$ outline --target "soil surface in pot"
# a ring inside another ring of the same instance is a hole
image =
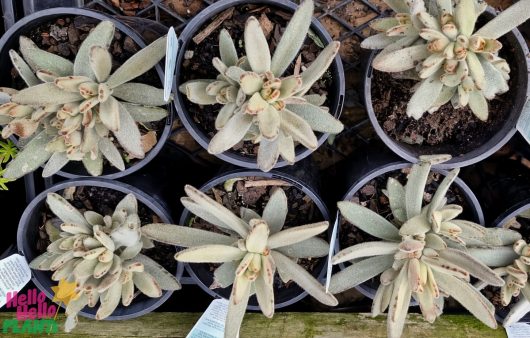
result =
[[[212,59],[219,56],[219,44],[218,40],[221,29],[227,29],[234,40],[239,57],[245,55],[243,36],[245,23],[250,16],[255,16],[259,21],[264,31],[272,55],[292,14],[284,10],[263,5],[249,5],[236,6],[227,10],[234,12],[226,19],[201,42],[197,44],[191,40],[187,48],[180,74],[180,83],[195,79],[215,79],[219,74],[212,64]],[[216,134],[215,120],[222,105],[218,104],[202,106],[192,103],[184,97],[184,101],[189,115],[202,132],[210,138]],[[316,58],[322,49],[322,43],[319,38],[308,36],[300,52],[302,69],[308,67]],[[259,145],[248,141],[242,142],[233,147],[233,151],[243,156],[256,157]],[[331,74],[328,70],[321,79],[314,84],[309,93],[318,94],[327,94],[331,85]],[[285,72],[284,76],[294,73],[296,59]],[[204,24],[195,34],[202,32],[215,18]],[[326,107],[329,103],[329,99],[324,103]]]
[[[510,78],[509,82],[510,90],[506,93],[488,101],[489,111],[488,120],[484,122],[478,119],[472,112],[469,106],[455,110],[450,102],[440,107],[440,109],[432,114],[426,113],[419,120],[406,116],[406,109],[417,81],[392,78],[392,74],[373,70],[371,91],[373,108],[378,121],[385,133],[398,142],[412,145],[413,149],[422,153],[449,153],[455,156],[463,155],[479,147],[493,137],[502,127],[508,118],[514,101],[515,81]],[[517,74],[518,70],[514,57],[515,52],[512,46],[505,38],[500,38],[503,45],[499,55],[506,59],[510,66],[512,74]]]
[[[116,206],[127,194],[108,188],[83,186],[68,188],[59,193],[71,204],[81,212],[91,210],[103,215],[112,215]],[[142,253],[156,261],[174,276],[177,270],[177,263],[174,257],[176,250],[174,246],[164,244],[155,242],[155,247],[151,249],[143,249]],[[35,244],[37,253],[44,253],[50,242],[49,236],[45,229],[46,222],[51,221],[59,225],[62,223],[51,211],[46,204],[41,210],[42,218],[42,223],[37,223],[39,234],[39,240]],[[142,225],[163,222],[160,218],[144,204],[138,201],[138,214]],[[135,296],[135,301],[147,299],[148,297],[140,293]],[[49,272],[50,279],[53,273]]]
[[[33,40],[32,41],[41,49],[68,59],[73,62],[79,48],[89,33],[100,21],[92,18],[81,16],[63,16],[46,22],[22,34]],[[112,70],[111,74],[123,64],[127,60],[141,49],[131,38],[116,28],[113,40],[109,49],[113,59]],[[158,141],[165,127],[166,119],[160,121],[143,123],[138,123],[144,149],[146,153],[154,147]],[[130,82],[137,82],[147,84],[159,88],[161,87],[160,79],[155,69],[150,70]],[[13,67],[11,71],[12,81],[12,87],[18,89],[24,89],[26,85]],[[114,139],[113,141],[123,155],[127,168],[140,160],[130,157],[118,142]],[[105,167],[111,166],[105,158]]]
[[[283,229],[317,222],[323,220],[323,216],[311,198],[300,190],[284,181],[259,177],[245,177],[235,183],[233,187],[232,191],[227,191],[221,183],[205,193],[217,201],[237,215],[240,215],[240,208],[245,207],[253,210],[261,216],[274,188],[280,188],[285,191],[288,201],[288,212]],[[321,258],[313,258],[299,259],[298,263],[314,276],[318,275],[325,261],[325,257]],[[197,217],[194,217],[186,223],[193,227],[224,234],[219,228]],[[284,284],[276,273],[274,283],[276,290],[287,289],[297,284],[291,281]],[[207,264],[209,271],[213,272],[220,264]],[[319,236],[327,240],[327,231]]]
[[[497,313],[504,319],[505,317],[513,307],[519,301],[522,296],[521,294],[516,297],[512,297],[511,302],[506,306],[502,305],[501,288],[489,285],[481,292],[492,302],[495,307]],[[509,220],[507,226],[510,228],[520,233],[523,239],[528,243],[530,243],[530,219],[525,218],[521,217],[517,217],[513,220]]]
[[[407,181],[407,176],[411,168],[405,168],[384,174],[373,179],[366,184],[354,194],[350,201],[357,203],[368,208],[389,220],[393,219],[388,198],[383,192],[387,185],[387,180],[391,177],[398,180],[401,184],[405,185]],[[364,232],[348,222],[345,218],[340,217],[340,229],[338,237],[341,250],[354,245],[370,241],[380,241],[381,239],[372,236]],[[458,218],[463,219],[472,220],[472,214],[471,207],[462,191],[453,182],[447,194],[447,204],[457,204],[463,207],[464,211]],[[423,198],[423,205],[430,203],[432,197],[445,176],[438,173],[430,172]],[[379,287],[379,275],[366,282],[367,286],[375,290]]]

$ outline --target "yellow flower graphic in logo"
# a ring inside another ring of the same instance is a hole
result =
[[[67,306],[69,302],[78,298],[80,293],[76,292],[76,286],[77,288],[76,282],[69,282],[62,278],[57,286],[52,287],[54,294],[52,301],[57,302],[60,304],[63,303]]]

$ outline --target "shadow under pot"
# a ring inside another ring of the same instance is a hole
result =
[[[415,162],[420,155],[451,153],[452,159],[435,167],[444,169],[467,166],[487,158],[507,143],[516,132],[516,124],[528,96],[528,80],[529,66],[527,61],[528,47],[518,30],[514,29],[499,39],[503,46],[498,55],[506,59],[510,67],[509,91],[488,101],[489,111],[488,121],[483,122],[474,115],[469,107],[455,109],[450,102],[442,106],[434,113],[426,113],[418,120],[406,115],[407,105],[412,95],[412,90],[417,81],[393,78],[391,73],[380,72],[370,67],[378,51],[372,52],[367,63],[364,80],[364,100],[370,120],[378,135],[391,150],[409,162]],[[495,16],[491,10],[479,17],[478,26],[482,25]]]
[[[387,185],[387,180],[391,177],[398,180],[402,185],[406,184],[411,164],[404,162],[394,162],[385,164],[377,164],[362,177],[354,177],[352,186],[342,199],[342,201],[349,201],[360,204],[388,219],[392,216],[388,199],[383,192]],[[484,225],[484,220],[482,210],[477,199],[471,190],[458,176],[451,186],[447,194],[447,204],[457,204],[463,207],[463,212],[458,218],[471,221]],[[335,252],[360,243],[372,241],[380,241],[380,239],[367,234],[350,223],[339,213],[336,245]],[[432,196],[447,173],[446,171],[433,168],[429,174],[424,195],[423,205],[428,204]],[[365,296],[373,299],[380,284],[379,275],[354,287]],[[338,264],[341,270],[349,266],[349,263]],[[416,301],[412,300],[410,305],[419,305]]]
[[[177,72],[174,103],[179,117],[185,127],[192,136],[203,148],[207,150],[211,139],[216,133],[215,120],[222,106],[218,104],[212,105],[199,105],[193,103],[177,89],[182,84],[193,79],[216,79],[219,73],[212,64],[212,59],[219,56],[219,33],[223,28],[228,30],[235,44],[239,57],[245,55],[243,42],[243,31],[248,17],[264,15],[268,22],[273,28],[268,39],[271,53],[273,54],[280,37],[279,33],[287,24],[297,7],[293,2],[284,0],[222,0],[209,6],[193,18],[186,26],[179,38],[180,49],[177,58]],[[314,84],[308,94],[328,94],[324,106],[329,107],[329,113],[338,119],[342,110],[345,88],[345,77],[341,59],[337,55],[328,70],[319,81]],[[333,40],[317,19],[313,17],[310,28],[315,37],[307,37],[301,49],[302,61],[302,68],[309,65],[323,48],[318,46],[328,46]],[[247,140],[238,144],[233,148],[215,156],[236,166],[253,169],[257,169],[257,152],[259,145]],[[199,43],[193,42],[204,33],[205,28],[233,8],[233,13],[224,20]],[[295,163],[314,152],[298,144],[295,149]],[[316,132],[319,148],[330,135]],[[280,157],[274,168],[286,167],[289,163]],[[283,75],[287,76],[293,73],[294,61]]]
[[[9,54],[10,50],[19,51],[19,36],[29,37],[39,48],[73,61],[81,44],[92,28],[102,21],[111,21],[115,26],[115,34],[108,51],[112,54],[113,62],[111,74],[128,59],[155,39],[163,35],[162,32],[168,30],[163,25],[147,19],[137,18],[123,22],[112,16],[96,11],[78,8],[59,7],[40,11],[24,17],[15,24],[4,34],[0,40],[0,86],[13,88],[19,90],[23,89],[27,86],[22,79],[14,69]],[[159,121],[153,122],[137,123],[142,136],[146,138],[155,136],[156,142],[143,159],[131,159],[125,162],[125,171],[120,171],[105,160],[101,177],[114,179],[126,176],[142,168],[157,155],[170,135],[173,112],[173,104],[165,105],[169,116]],[[159,88],[163,87],[164,72],[160,64],[156,66],[132,81],[150,85]],[[90,175],[80,161],[71,161],[55,174],[67,178],[77,178]],[[124,149],[115,142],[123,158],[128,155]]]
[[[214,199],[222,200],[223,206],[231,210],[239,216],[240,207],[244,207],[254,210],[261,216],[272,189],[278,187],[285,190],[288,202],[288,213],[283,229],[306,224],[330,220],[328,211],[320,197],[307,185],[292,176],[276,171],[265,173],[258,171],[234,170],[213,179],[199,189]],[[232,287],[209,289],[214,282],[213,272],[221,264],[195,263],[186,263],[185,266],[187,271],[195,281],[196,284],[213,297],[229,299]],[[305,291],[292,281],[284,283],[276,273],[274,277],[274,290],[275,310],[294,304],[308,295]],[[322,280],[325,276],[328,256],[316,258],[299,259],[298,263],[317,279]],[[180,219],[180,224],[224,234],[213,225],[195,216],[185,209]],[[255,295],[250,297],[247,309],[256,311],[260,309]],[[329,232],[325,232],[321,236],[324,240],[329,241]],[[234,186],[227,190],[224,185],[228,182]]]
[[[493,226],[498,227],[505,227],[510,224],[509,228],[520,233],[523,240],[530,244],[530,197],[514,205],[503,213],[494,221]],[[507,306],[503,306],[502,301],[501,303],[500,287],[487,286],[482,292],[492,303],[495,307],[495,314],[498,322],[502,323],[510,311],[520,299],[525,296],[521,293],[517,297],[513,297]],[[530,311],[520,319],[519,322],[530,322]],[[522,217],[523,212],[527,214],[527,217]]]
[[[173,222],[168,212],[157,202],[151,199],[149,195],[142,191],[129,185],[120,182],[101,179],[77,179],[58,184],[41,193],[29,204],[20,220],[17,236],[18,252],[25,257],[28,263],[44,252],[50,243],[49,237],[44,225],[48,220],[52,221],[55,217],[47,205],[46,200],[48,193],[56,193],[67,198],[68,202],[81,211],[91,210],[103,215],[112,215],[115,207],[127,194],[133,193],[138,202],[138,214],[142,225],[155,222]],[[122,320],[134,318],[144,315],[154,310],[164,303],[171,296],[172,291],[163,290],[162,296],[158,298],[151,298],[141,293],[136,294],[129,306],[124,306],[120,303],[107,320]],[[155,247],[150,249],[142,249],[141,253],[155,261],[180,280],[183,272],[183,265],[173,260],[177,249],[173,246],[155,243]],[[32,281],[48,298],[53,299],[52,287],[59,283],[51,279],[52,272],[32,269]],[[98,309],[99,303],[94,307],[86,307],[78,313],[85,317],[94,318]]]

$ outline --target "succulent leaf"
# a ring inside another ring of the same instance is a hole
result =
[[[294,113],[306,121],[314,131],[336,134],[340,133],[344,128],[343,124],[332,116],[328,111],[324,110],[320,107],[307,103],[308,104],[294,105],[287,105],[286,108],[290,111]]]
[[[52,155],[48,160],[43,170],[42,177],[49,177],[55,174],[65,166],[69,161],[69,160],[65,153],[59,152],[57,152],[52,154]]]
[[[153,67],[165,56],[166,36],[164,36],[156,40],[138,52],[121,65],[107,80],[107,84],[112,90],[132,80],[141,75]]]
[[[324,287],[302,267],[295,263],[287,257],[280,253],[272,250],[271,254],[278,269],[282,270],[282,274],[287,275],[292,280],[299,285],[313,297],[322,303],[331,306],[336,306],[339,302],[330,294],[326,293]]]
[[[322,50],[318,56],[301,75],[302,77],[302,86],[299,90],[298,94],[302,95],[306,94],[314,83],[319,79],[320,79],[325,72],[333,61],[336,56],[338,52],[340,47],[340,42],[334,41],[327,46]]]
[[[391,241],[398,241],[400,237],[398,229],[386,219],[372,211],[352,202],[342,201],[344,202],[338,202],[338,207],[342,215],[351,223],[370,235],[383,239]]]
[[[41,106],[53,104],[63,104],[72,102],[76,102],[83,99],[82,98],[79,93],[65,91],[56,86],[54,83],[43,83],[22,90],[12,96],[12,102],[20,104],[36,106]]]
[[[434,276],[442,291],[451,296],[468,310],[478,319],[491,328],[496,328],[497,324],[494,315],[495,310],[494,307],[482,294],[467,283],[453,276],[434,271]]]
[[[17,52],[13,50],[9,50],[9,55],[14,67],[17,71],[28,87],[34,86],[42,82],[35,76],[35,75],[30,67],[24,60]]]
[[[163,89],[159,89],[155,87],[148,85],[140,83],[129,82],[129,83],[122,84],[114,88],[112,94],[115,97],[130,103],[138,104],[148,106],[158,106],[165,105],[166,103],[163,97]]]
[[[96,79],[90,60],[90,52],[92,47],[97,46],[108,49],[114,37],[115,28],[113,23],[110,21],[103,21],[98,24],[82,43],[77,53],[73,68],[73,75],[86,76],[92,79]]]
[[[298,258],[323,257],[328,255],[329,248],[329,244],[324,240],[320,238],[316,237],[314,238],[310,238],[300,242],[278,248],[275,250],[289,257]]]
[[[219,154],[231,148],[243,138],[251,126],[253,119],[251,115],[242,113],[235,113],[225,125],[211,140],[208,147],[208,152],[215,154]]]
[[[98,82],[102,82],[106,81],[110,74],[112,66],[112,57],[108,51],[108,46],[103,47],[98,45],[94,45],[90,48],[89,57],[90,66]]]
[[[219,35],[219,48],[221,60],[228,66],[235,66],[238,61],[238,57],[236,49],[232,39],[229,33],[226,29],[222,29]]]
[[[312,0],[305,0],[300,5],[289,22],[277,46],[274,54],[272,58],[270,69],[274,75],[278,77],[282,75],[297,55],[305,39],[310,26],[314,8],[314,4]]]
[[[73,69],[73,64],[68,60],[52,53],[47,52],[38,48],[32,40],[24,36],[20,36],[19,41],[20,51],[24,59],[34,72],[42,69],[51,72],[60,76],[65,76],[72,75]]]
[[[132,155],[137,158],[143,158],[145,155],[141,142],[141,136],[137,126],[135,122],[129,113],[123,105],[119,104],[119,110],[120,128],[112,132],[120,144],[126,151]]]
[[[151,239],[162,243],[185,247],[190,247],[194,246],[211,244],[230,245],[234,243],[234,239],[228,236],[223,235],[204,230],[187,227],[159,223],[157,224],[149,224],[142,227],[142,232],[144,236]]]
[[[504,35],[516,27],[528,20],[530,13],[530,1],[518,1],[500,13],[492,20],[487,23],[477,31],[474,34],[485,38],[496,39]]]
[[[273,190],[273,191],[264,209],[263,214],[263,218],[267,223],[269,227],[271,234],[275,234],[281,230],[285,222],[288,211],[287,198],[283,189],[277,188]]]
[[[322,222],[317,223],[294,227],[278,232],[275,234],[270,235],[267,245],[270,249],[274,249],[298,243],[305,240],[315,236],[325,231],[329,227],[329,223],[326,221]]]
[[[257,73],[263,73],[271,70],[271,57],[268,44],[261,27],[257,19],[251,16],[247,21],[245,27],[244,34],[245,50],[248,61],[253,71]]]
[[[334,294],[342,292],[360,284],[370,279],[375,277],[391,267],[394,260],[393,255],[383,255],[381,256],[376,256],[364,259],[356,262],[337,273],[332,276],[329,291]]]

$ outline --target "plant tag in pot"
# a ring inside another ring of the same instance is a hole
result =
[[[530,100],[528,100],[523,108],[520,116],[517,123],[517,129],[522,135],[529,144],[530,144]]]
[[[167,38],[166,51],[165,65],[164,84],[164,99],[167,103],[171,97],[172,86],[175,75],[176,60],[178,52],[178,40],[174,28],[170,27]]]
[[[508,338],[525,338],[530,337],[530,323],[518,322],[505,328]]]
[[[328,256],[327,269],[326,281],[325,288],[326,292],[329,293],[329,289],[332,273],[333,265],[331,261],[334,253],[336,239],[337,237],[338,225],[339,213],[337,213],[330,240]]]
[[[24,257],[18,254],[14,254],[4,259],[0,260],[0,307],[4,307],[9,292],[19,292],[31,279],[31,271]]]
[[[225,299],[215,299],[208,307],[187,336],[187,338],[224,338],[224,333],[225,325],[228,309],[229,301]]]

